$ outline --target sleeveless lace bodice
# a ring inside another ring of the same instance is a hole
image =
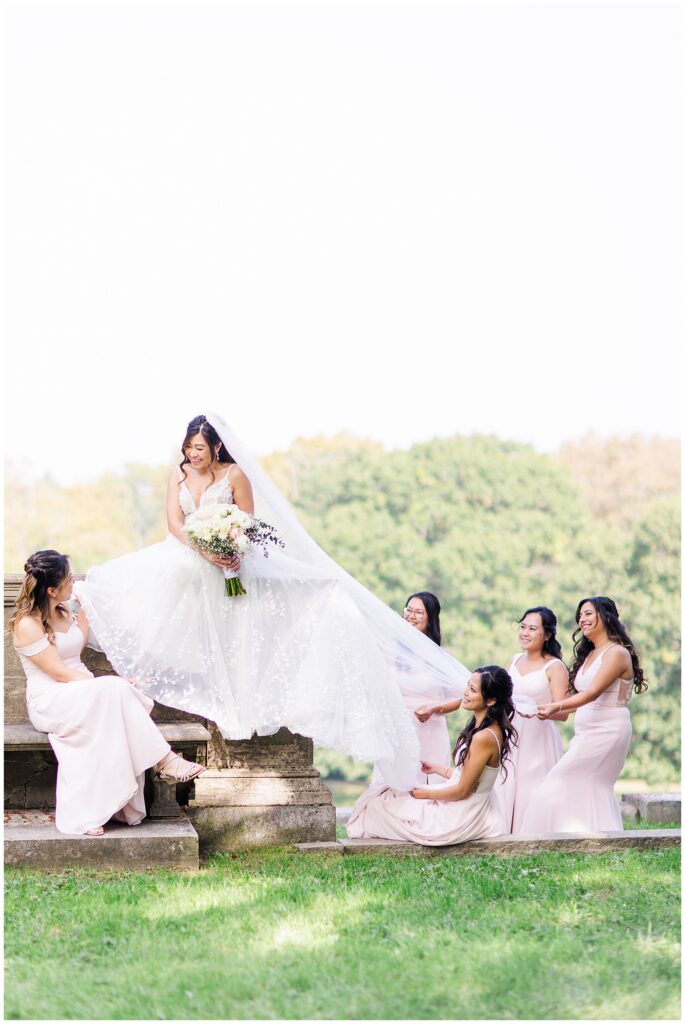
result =
[[[223,478],[207,487],[200,497],[200,509],[209,502],[215,502],[229,504],[233,504],[233,491],[228,478],[228,471]],[[178,496],[180,505],[185,518],[198,510],[184,478],[180,483]],[[179,468],[179,480],[182,475]]]
[[[633,679],[625,679],[618,677],[593,701],[584,708],[589,709],[607,709],[626,708],[630,701],[633,690]],[[577,673],[574,684],[577,691],[582,692],[586,690],[591,686],[607,650],[615,645],[611,644],[604,649],[586,671],[584,663]]]

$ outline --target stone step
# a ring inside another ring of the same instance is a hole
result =
[[[46,871],[56,871],[74,867],[84,867],[100,870],[144,870],[156,868],[165,868],[177,871],[194,871],[199,869],[199,845],[197,833],[188,819],[182,815],[172,820],[154,821],[146,818],[139,826],[131,827],[115,822],[106,825],[104,837],[90,837],[66,835],[57,831],[54,821],[54,813],[46,810],[5,811],[4,846],[4,861],[6,866],[20,866]]]
[[[656,829],[584,834],[559,833],[536,836],[511,835],[466,842],[458,845],[435,847],[384,839],[344,839],[337,842],[305,843],[295,844],[302,853],[339,854],[362,854],[423,857],[476,855],[481,856],[527,856],[550,852],[602,854],[627,849],[649,850],[680,846],[682,831],[674,829]]]
[[[47,734],[35,730],[29,722],[6,724],[4,728],[4,746],[7,751],[47,750],[51,749]],[[212,738],[209,732],[201,723],[193,722],[183,722],[163,723],[156,723],[164,738],[171,744],[199,744],[206,743]]]

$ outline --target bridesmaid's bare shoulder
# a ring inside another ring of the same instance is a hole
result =
[[[33,615],[24,615],[14,624],[13,631],[14,640],[17,647],[27,646],[39,640],[46,635],[41,621]]]

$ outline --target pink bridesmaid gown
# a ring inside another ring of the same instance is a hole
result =
[[[474,790],[466,799],[459,801],[448,801],[417,799],[408,794],[387,788],[371,788],[359,798],[353,809],[347,827],[349,838],[381,838],[404,841],[430,846],[451,845],[502,834],[501,815],[493,794],[494,786],[500,767],[485,766]],[[450,779],[432,787],[438,797],[440,789],[455,785],[462,770],[455,768]]]
[[[546,776],[563,755],[564,748],[555,722],[526,718],[516,713],[513,722],[519,736],[518,746],[512,746],[506,779],[501,774],[494,789],[503,815],[504,829],[507,833],[520,833],[526,811],[532,798],[536,796]],[[509,670],[514,686],[514,699],[522,694],[529,696],[538,704],[550,703],[553,699],[546,671],[560,659],[551,659],[540,669],[523,675],[519,673],[517,665],[524,652],[512,659]]]
[[[613,788],[623,768],[630,744],[632,731],[628,706],[632,692],[633,680],[618,678],[592,702],[581,707],[575,714],[575,733],[568,750],[548,774],[535,799],[530,802],[521,831],[529,835],[553,832],[590,832],[623,831],[622,815]],[[582,666],[575,679],[575,688],[582,693],[591,686],[607,650],[608,645],[587,670]]]
[[[143,788],[145,770],[160,761],[169,750],[169,746],[149,717],[154,702],[122,678],[113,676],[94,678],[80,660],[85,636],[74,621],[67,632],[55,632],[56,649],[65,665],[76,672],[90,674],[90,679],[61,683],[54,680],[29,659],[49,647],[47,635],[32,644],[17,649],[27,680],[27,705],[30,721],[37,730],[46,732],[58,761],[56,797],[56,827],[61,833],[81,834],[105,824],[112,816],[130,825],[138,824],[145,816]]]

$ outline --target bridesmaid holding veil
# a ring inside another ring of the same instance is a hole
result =
[[[469,674],[463,665],[377,599],[322,551],[300,524],[290,506],[240,440],[217,414],[197,416],[189,423],[181,447],[181,462],[170,473],[167,506],[169,534],[163,542],[92,568],[76,590],[98,642],[119,674],[131,678],[157,701],[213,720],[228,740],[274,733],[282,726],[313,739],[316,744],[350,754],[359,761],[374,761],[388,783],[408,787],[414,783],[419,765],[419,744],[400,692],[400,679],[407,672],[413,673],[428,695],[445,687],[461,696]],[[274,526],[285,543],[285,550],[250,549],[240,562],[240,577],[247,595],[226,597],[222,570],[236,567],[202,555],[187,544],[183,526],[189,514],[213,503],[238,505]]]
[[[577,608],[576,619],[578,627],[574,634],[574,661],[570,671],[570,696],[538,707],[538,718],[545,720],[560,712],[576,712],[575,733],[568,750],[551,770],[539,790],[535,801],[530,803],[521,830],[529,834],[552,832],[623,831],[621,811],[613,788],[623,768],[630,744],[632,731],[628,706],[633,692],[642,693],[647,686],[636,650],[620,618],[615,602],[610,597],[600,596],[581,600]]]
[[[568,689],[568,672],[561,658],[561,648],[556,636],[557,620],[552,610],[544,606],[536,606],[527,610],[519,620],[519,641],[522,652],[513,657],[509,668],[514,688],[514,700],[518,705],[514,721],[519,735],[518,745],[512,751],[511,768],[508,774],[500,777],[496,786],[496,795],[502,808],[506,832],[521,833],[526,811],[531,801],[536,800],[539,789],[548,773],[563,755],[564,749],[558,730],[553,721],[540,721],[537,717],[537,705],[563,699]],[[556,712],[553,717],[557,720],[566,720],[568,712]],[[524,697],[530,701],[529,710],[525,710]]]

